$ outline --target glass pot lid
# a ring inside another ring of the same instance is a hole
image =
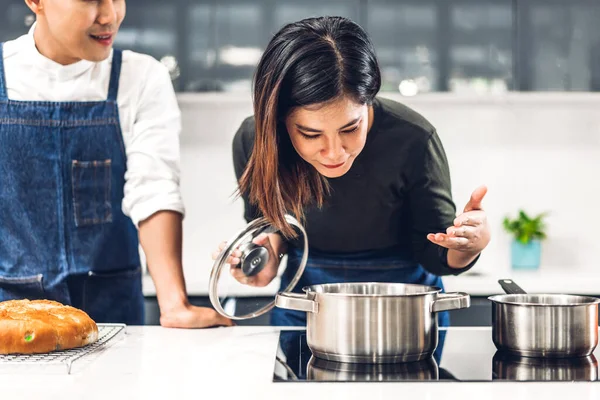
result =
[[[283,255],[276,255],[268,251],[267,247],[254,244],[253,239],[262,233],[270,234],[277,234],[277,230],[264,218],[255,219],[229,240],[214,262],[209,281],[209,298],[215,310],[224,316],[233,320],[241,320],[253,318],[263,315],[274,307],[276,292],[289,292],[296,286],[305,268],[308,256],[308,242],[306,233],[303,227],[294,216],[286,215],[286,221],[295,229],[299,236],[295,243],[303,249],[301,257]],[[262,277],[271,274],[276,274],[267,286],[257,287],[247,282],[262,273]],[[279,289],[282,275],[289,269],[287,276],[295,270],[295,274],[287,286],[281,291]],[[240,263],[233,267],[227,262],[230,256],[237,249],[241,251]],[[264,268],[274,256],[278,260],[279,266],[276,272]],[[236,270],[237,279],[232,275],[232,270]]]

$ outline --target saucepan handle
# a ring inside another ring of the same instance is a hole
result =
[[[509,294],[527,294],[521,287],[516,284],[513,280],[509,279],[500,279],[498,282],[506,293]]]
[[[470,307],[470,298],[469,294],[462,292],[452,292],[450,293],[439,293],[436,298],[431,304],[431,312],[438,312],[466,308]]]
[[[303,294],[295,293],[283,292],[277,294],[275,300],[275,305],[281,308],[299,311],[318,313],[318,303],[313,300],[315,294],[307,293]]]

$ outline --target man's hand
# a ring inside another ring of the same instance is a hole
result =
[[[187,296],[182,266],[182,219],[181,214],[169,211],[160,211],[139,224],[139,234],[140,242],[145,252],[149,271],[155,284],[161,316],[161,325],[166,327],[189,328],[200,328],[214,326],[233,326],[232,321],[223,317],[211,308],[190,306]]]
[[[229,319],[222,316],[211,308],[194,306],[190,304],[185,304],[181,306],[173,309],[161,311],[160,322],[161,326],[171,328],[205,328],[219,326],[234,326],[234,322]]]

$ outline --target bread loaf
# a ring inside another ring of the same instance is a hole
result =
[[[58,302],[47,300],[12,300],[0,302],[0,354],[25,354],[46,353],[54,351],[71,349],[81,347],[96,342],[98,338],[98,328],[95,322],[83,311],[73,307],[64,305]]]

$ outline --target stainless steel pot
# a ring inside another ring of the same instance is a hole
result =
[[[410,381],[439,380],[439,375],[438,366],[434,358],[430,357],[416,362],[387,364],[342,363],[317,358],[312,356],[307,365],[307,380],[314,381],[342,381],[346,382],[361,381]]]
[[[278,293],[275,302],[276,307],[307,312],[307,344],[315,356],[323,359],[348,363],[388,363],[417,361],[430,357],[436,349],[438,342],[438,325],[436,312],[470,307],[470,296],[465,293],[441,293],[441,288],[422,285],[391,283],[372,283],[348,283],[315,285],[303,288],[305,294],[291,293]]]
[[[560,294],[527,294],[511,280],[505,279],[498,281],[507,294],[488,297],[492,304],[492,332],[493,342],[499,350],[526,357],[547,357],[556,358],[589,356],[597,346],[598,340],[598,304],[600,300],[594,297]]]
[[[499,351],[494,355],[492,368],[494,376],[494,379],[516,381],[598,381],[598,364],[597,360],[593,354],[586,357],[568,358],[552,359],[514,356],[504,352]]]

